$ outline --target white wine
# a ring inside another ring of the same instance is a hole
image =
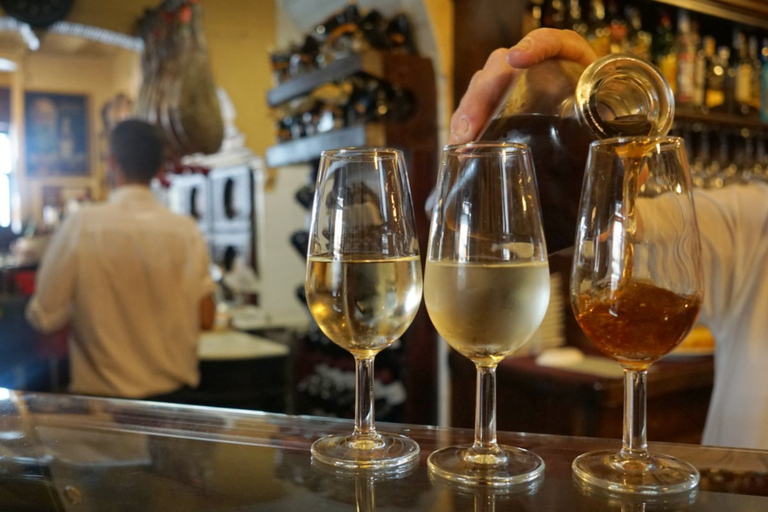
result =
[[[450,261],[427,261],[425,273],[425,301],[429,315],[439,334],[456,350],[476,363],[482,365],[494,365],[527,342],[539,326],[548,306],[550,289],[548,262],[466,263],[458,263]]]
[[[333,342],[357,356],[371,357],[391,344],[402,335],[411,323],[419,307],[422,293],[421,260],[417,257],[395,259],[335,260],[325,257],[309,257],[305,294],[311,313],[321,329]]]

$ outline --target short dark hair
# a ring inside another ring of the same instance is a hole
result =
[[[157,174],[163,162],[163,152],[164,148],[163,141],[158,131],[153,125],[138,119],[128,119],[117,124],[110,134],[109,145],[110,152],[125,175],[128,181],[148,184]]]

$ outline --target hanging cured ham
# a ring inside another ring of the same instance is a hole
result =
[[[212,154],[218,151],[223,139],[224,127],[215,84],[209,62],[206,44],[201,25],[202,11],[197,0],[166,0],[160,7],[146,12],[140,23],[140,35],[145,43],[142,65],[143,79],[136,108],[136,115],[158,126],[165,139],[169,155],[174,158],[196,153]]]

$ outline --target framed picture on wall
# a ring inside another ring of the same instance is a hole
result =
[[[90,174],[90,163],[88,143],[88,104],[87,97],[83,95],[47,93],[43,92],[25,92],[25,111],[24,146],[27,175],[34,177],[57,176],[86,176]]]

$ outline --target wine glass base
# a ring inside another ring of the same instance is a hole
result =
[[[500,451],[497,455],[489,456],[471,456],[471,445],[463,445],[444,448],[434,452],[430,455],[427,462],[431,474],[464,486],[483,486],[497,488],[511,486],[522,486],[531,484],[543,476],[545,465],[543,460],[536,455],[524,449],[508,446],[499,446]]]
[[[686,462],[667,455],[653,454],[646,458],[622,458],[616,451],[599,451],[584,454],[576,458],[572,464],[574,476],[584,484],[610,492],[631,494],[654,495],[681,493],[691,491],[698,485],[700,477],[696,468]]]
[[[407,470],[418,461],[419,445],[408,437],[395,434],[379,433],[375,439],[360,438],[355,436],[330,435],[319,439],[313,443],[311,450],[313,461],[343,471],[353,471],[358,470],[396,472]]]

